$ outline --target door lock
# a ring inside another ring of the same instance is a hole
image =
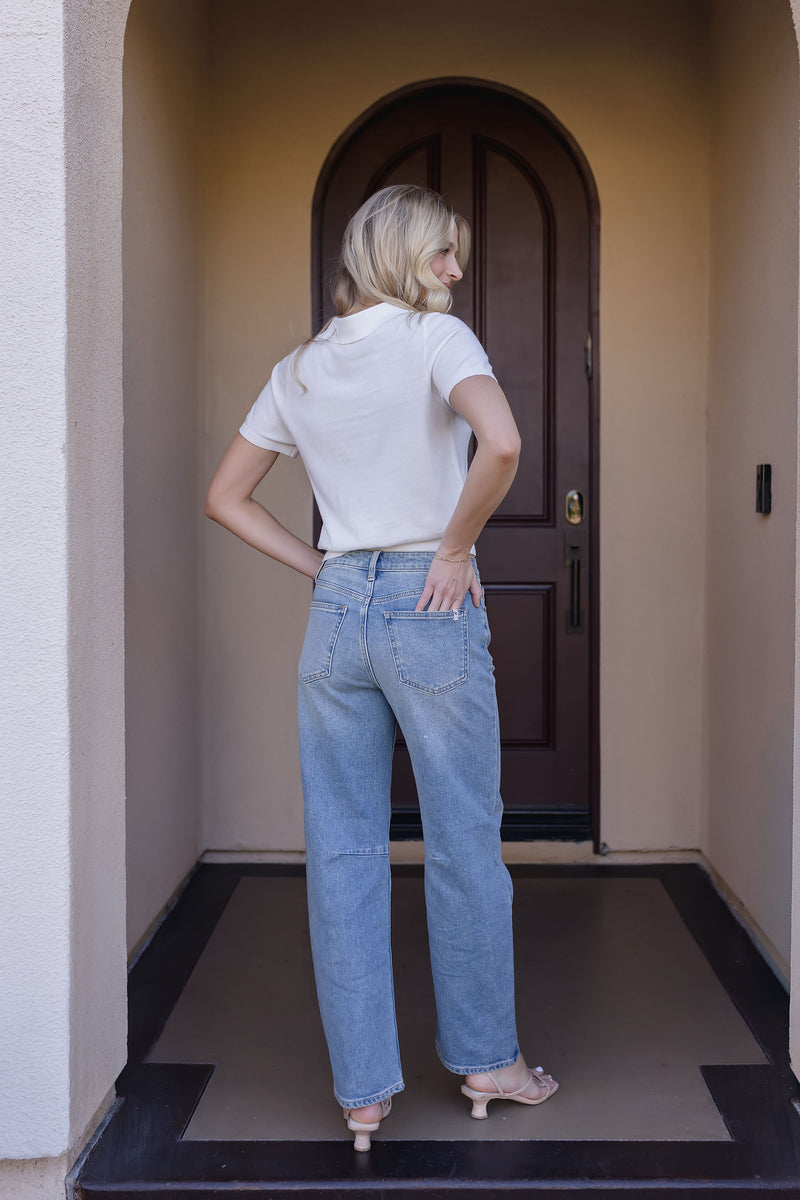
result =
[[[585,515],[585,505],[583,493],[579,490],[573,489],[566,494],[565,501],[565,513],[567,521],[571,524],[576,525],[582,523]]]

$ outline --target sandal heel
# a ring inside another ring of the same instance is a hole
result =
[[[467,1085],[462,1085],[461,1088],[462,1093],[473,1101],[472,1109],[470,1115],[476,1119],[488,1119],[487,1105],[491,1094],[482,1095],[467,1087]]]
[[[356,1120],[350,1116],[351,1109],[343,1107],[343,1114],[349,1129],[355,1133],[354,1150],[363,1152],[371,1150],[371,1134],[379,1129],[382,1119],[388,1115],[391,1109],[391,1097],[380,1102],[382,1110],[381,1118],[377,1122],[364,1123]]]

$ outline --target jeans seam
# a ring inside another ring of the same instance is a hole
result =
[[[391,849],[387,846],[378,846],[380,847],[367,848],[342,849],[334,852],[337,856],[387,857]]]
[[[423,589],[421,586],[420,588],[410,589],[382,596],[374,602],[382,603],[399,599],[405,599],[415,596],[421,596]]]
[[[330,643],[326,652],[323,667],[319,670],[303,673],[298,665],[298,676],[305,685],[318,679],[330,676],[332,669],[332,660],[336,644],[347,610],[345,605],[332,604],[321,601],[312,600],[309,613],[313,611],[319,611],[338,614],[339,618],[334,628]]]
[[[386,933],[389,950],[389,977],[391,981],[392,1008],[394,1016],[394,1034],[396,1059],[402,1080],[402,1070],[398,1028],[397,1027],[395,986],[391,940],[391,891],[392,885],[391,868],[387,872],[386,886],[387,890],[387,928]]]
[[[363,592],[352,589],[343,584],[338,584],[327,578],[319,581],[318,587],[344,595],[359,600],[363,598]]]
[[[367,641],[367,625],[373,597],[374,579],[368,582],[368,593],[364,596],[359,615],[359,640],[362,658],[367,671],[375,687],[382,691],[379,681],[375,673],[369,654],[369,649]]]

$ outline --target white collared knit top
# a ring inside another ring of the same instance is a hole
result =
[[[454,385],[469,376],[483,374],[495,377],[483,347],[467,325],[451,314],[417,314],[387,301],[350,315],[336,318],[301,355],[296,371],[308,390],[304,393],[291,368],[296,350],[279,361],[238,431],[255,445],[302,458],[323,520],[318,546],[328,558],[354,549],[437,550],[466,478],[470,425],[448,403]]]

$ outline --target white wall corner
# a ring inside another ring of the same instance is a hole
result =
[[[0,595],[4,617],[0,641],[4,664],[0,717],[0,771],[4,801],[0,811],[0,1057],[3,1064],[0,1118],[0,1190],[13,1179],[12,1196],[63,1194],[63,1164],[107,1099],[126,1057],[126,970],[124,928],[124,766],[122,666],[121,341],[121,72],[126,0],[28,0],[0,11],[0,117],[4,131],[4,169],[0,177],[0,221],[5,232],[0,289],[0,365],[6,397],[0,479],[3,549]],[[46,1190],[61,1174],[59,1192]]]

